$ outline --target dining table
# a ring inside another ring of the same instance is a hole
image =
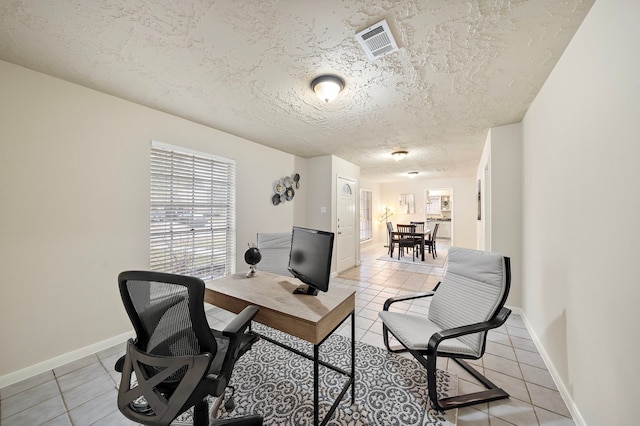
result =
[[[397,240],[401,238],[408,239],[406,238],[411,238],[416,240],[420,246],[421,257],[421,261],[425,261],[425,238],[430,237],[432,230],[430,229],[424,229],[424,232],[413,231],[415,232],[407,232],[393,231],[391,232],[389,252],[391,258],[393,258],[394,245]]]

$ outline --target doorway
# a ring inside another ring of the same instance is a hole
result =
[[[338,177],[337,184],[337,230],[336,271],[340,272],[355,266],[356,262],[356,235],[359,235],[359,228],[356,234],[356,183],[354,180]]]
[[[424,212],[425,212],[424,218],[427,228],[433,229],[436,223],[439,224],[438,230],[436,238],[446,240],[453,245],[454,234],[453,217],[453,210],[455,205],[453,188],[430,188],[425,190],[424,200],[425,204]]]

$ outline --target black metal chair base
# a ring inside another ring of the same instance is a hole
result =
[[[439,399],[436,397],[431,399],[433,407],[441,411],[464,407],[477,404],[508,398],[509,394],[492,382],[466,362],[459,359],[451,358],[461,366],[483,385],[488,390]]]

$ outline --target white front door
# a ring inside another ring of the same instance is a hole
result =
[[[356,252],[356,182],[351,180],[338,177],[337,188],[338,195],[337,206],[337,265],[336,263],[337,273],[355,266]]]

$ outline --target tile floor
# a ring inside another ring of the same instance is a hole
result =
[[[116,360],[123,354],[124,346],[119,345],[33,377],[0,390],[0,424],[4,426],[67,425],[134,425],[118,412],[116,404],[116,384],[120,377],[113,369]],[[488,378],[501,386],[512,395],[509,399],[448,412],[448,417],[459,426],[472,425],[574,425],[569,412],[519,316],[512,315],[506,325],[488,334],[486,353],[482,359],[474,363]],[[332,280],[331,285],[356,289],[356,338],[360,341],[382,347],[381,323],[377,316],[387,298],[400,294],[431,289],[439,280],[443,272],[442,268],[380,260],[375,259],[386,252],[384,247],[362,250],[360,266],[347,271]],[[458,374],[460,392],[468,392],[480,387],[469,375],[454,363],[445,361],[439,367]],[[234,316],[215,307],[207,313],[212,327],[219,327]],[[424,299],[400,307],[409,311],[420,311],[425,303]],[[438,246],[439,257],[446,256],[446,241],[440,240]],[[345,324],[339,332],[348,335],[349,324]]]

